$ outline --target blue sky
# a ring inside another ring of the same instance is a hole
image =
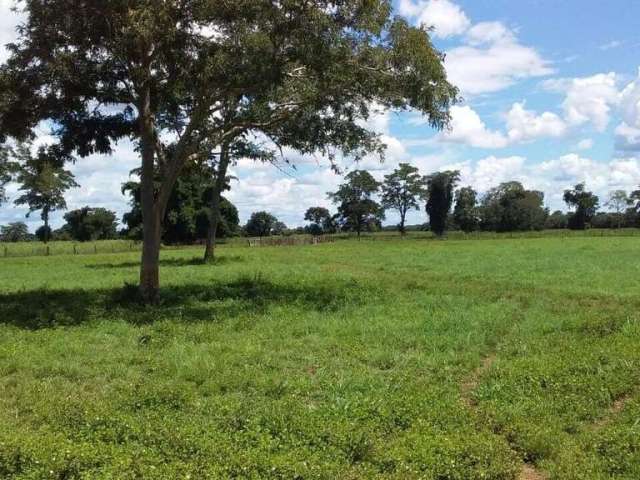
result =
[[[453,109],[452,130],[434,133],[416,112],[396,113],[379,111],[367,124],[380,133],[388,146],[385,163],[370,157],[357,166],[343,160],[342,168],[368,168],[379,180],[401,162],[413,163],[425,174],[444,168],[461,170],[463,183],[483,192],[503,181],[516,180],[545,192],[547,205],[552,209],[562,208],[562,190],[583,180],[604,199],[614,189],[632,190],[640,185],[640,35],[639,29],[640,1],[554,0],[395,0],[395,10],[415,24],[423,23],[433,26],[434,45],[447,53],[446,65],[451,81],[460,87],[464,101]],[[324,158],[301,158],[292,151],[286,154],[299,165],[295,170],[240,161],[233,171],[239,179],[228,196],[238,206],[243,222],[253,210],[269,210],[291,226],[302,225],[305,208],[315,205],[330,206],[325,194],[339,185],[341,178],[331,172]],[[81,159],[72,167],[82,187],[68,193],[69,208],[92,205],[110,208],[122,214],[128,207],[118,188],[138,162],[130,143],[122,142],[113,156]],[[11,1],[0,0],[0,42],[11,41],[17,18],[8,12]],[[0,224],[24,219],[25,211],[8,204],[0,207]],[[421,211],[412,213],[410,222],[426,222],[425,213]],[[388,212],[387,224],[398,221],[393,212]],[[29,221],[31,228],[38,226],[37,213]],[[55,216],[54,224],[61,223],[61,215]]]

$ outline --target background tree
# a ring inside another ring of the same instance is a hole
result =
[[[56,145],[40,147],[34,157],[31,153],[31,143],[19,145],[15,152],[19,162],[19,167],[15,180],[20,186],[20,191],[25,192],[15,200],[15,205],[28,205],[29,209],[28,216],[35,211],[40,211],[43,222],[43,228],[38,230],[36,236],[46,244],[50,238],[51,230],[49,224],[50,214],[57,210],[65,210],[67,206],[64,195],[67,190],[79,186],[75,181],[74,175],[69,171],[64,169],[64,164],[72,159]]]
[[[306,230],[313,235],[321,235],[335,232],[335,227],[332,216],[328,209],[323,207],[311,207],[305,212],[304,220],[310,222],[310,224]]]
[[[492,189],[483,197],[480,208],[481,226],[483,230],[495,231],[499,232],[541,230],[544,228],[548,215],[548,211],[544,206],[544,195],[541,191],[526,190],[520,182],[512,181],[503,183]]]
[[[453,215],[454,223],[463,231],[468,233],[477,230],[479,227],[479,214],[477,204],[477,193],[472,187],[468,186],[458,190],[455,195],[455,205]]]
[[[362,231],[374,229],[384,218],[384,209],[372,197],[379,192],[380,184],[373,178],[369,172],[362,170],[354,170],[345,176],[346,182],[340,185],[337,192],[328,194],[329,198],[338,206],[338,216],[342,229],[348,231],[355,231],[359,238]]]
[[[394,170],[391,174],[385,176],[382,186],[382,204],[384,208],[397,210],[400,216],[399,231],[403,236],[405,232],[406,216],[409,210],[414,209],[419,210],[419,200],[425,196],[426,190],[426,183],[424,178],[419,173],[419,169],[406,163],[400,163],[398,168]]]
[[[426,210],[430,220],[430,228],[432,232],[438,236],[442,236],[446,232],[447,220],[453,203],[455,187],[460,177],[460,171],[446,171],[433,173],[426,178],[426,193],[427,197]]]
[[[368,117],[373,102],[394,109],[414,108],[424,113],[432,126],[442,128],[449,120],[449,109],[458,91],[447,82],[442,55],[432,47],[427,28],[413,28],[404,20],[393,15],[388,0],[305,1],[303,9],[298,2],[258,2],[254,0],[163,2],[136,0],[124,2],[75,2],[53,0],[25,2],[25,23],[0,74],[3,99],[0,115],[0,133],[25,140],[42,121],[52,123],[64,149],[85,157],[93,153],[110,153],[114,142],[122,138],[134,138],[141,156],[141,199],[144,237],[140,276],[141,293],[146,302],[158,299],[161,224],[171,192],[184,166],[197,154],[203,140],[218,145],[236,137],[239,131],[266,131],[280,145],[288,145],[304,153],[320,151],[332,156],[334,146],[348,153],[381,150],[375,136],[357,122]],[[219,111],[231,98],[236,112],[230,121]],[[164,143],[165,138],[180,138],[172,148]]]
[[[617,219],[616,226],[617,228],[621,228],[621,226],[624,220],[624,213],[629,204],[630,200],[628,195],[626,191],[622,190],[616,190],[611,192],[605,204],[606,207],[610,209],[614,212]]]
[[[261,211],[257,212],[253,212],[245,227],[245,231],[248,236],[255,237],[259,237],[270,236],[273,232],[274,228],[278,222],[277,218],[271,214],[265,211]]]
[[[92,208],[87,206],[83,208],[67,212],[64,216],[66,225],[62,228],[68,231],[73,239],[79,241],[90,241],[114,239],[117,235],[117,224],[115,212],[102,208]]]
[[[26,241],[30,240],[30,237],[27,225],[23,222],[14,222],[4,226],[0,226],[0,239],[4,242],[19,242]]]
[[[555,210],[551,215],[549,215],[545,223],[545,227],[543,228],[550,229],[566,229],[568,226],[568,218],[567,214],[559,210]]]
[[[274,235],[278,236],[285,235],[289,230],[287,226],[284,222],[280,221],[276,221],[271,230],[271,234]]]
[[[207,239],[210,223],[210,200],[214,186],[210,170],[194,163],[188,166],[185,171],[177,181],[168,202],[165,217],[162,223],[162,241],[167,244],[190,244]],[[131,181],[124,184],[122,188],[123,193],[130,194],[130,204],[132,209],[123,216],[123,222],[126,227],[126,233],[129,238],[142,239],[142,215],[140,199],[140,183],[136,181]],[[219,207],[219,220],[217,224],[217,237],[226,238],[239,234],[239,220],[237,208],[222,196]]]
[[[599,205],[599,198],[591,192],[587,191],[584,183],[576,185],[572,190],[565,190],[563,199],[567,205],[576,210],[569,216],[569,228],[573,229],[584,230],[595,214]]]

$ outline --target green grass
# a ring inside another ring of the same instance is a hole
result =
[[[640,473],[640,246],[638,238],[614,238],[550,238],[521,240],[340,242],[306,247],[245,248],[225,246],[216,265],[201,265],[199,248],[162,252],[162,305],[145,309],[132,301],[139,253],[0,259],[0,479],[268,478],[494,480],[515,479],[526,460],[553,479],[639,479]]]

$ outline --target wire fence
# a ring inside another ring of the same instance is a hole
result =
[[[0,258],[66,255],[91,255],[115,253],[135,252],[141,250],[141,242],[126,240],[104,240],[106,241],[84,242],[54,241],[47,244],[36,242],[0,242]],[[229,238],[218,246],[251,247],[314,245],[348,240],[375,241],[387,241],[403,239],[420,240],[441,240],[430,232],[420,231],[412,231],[403,236],[396,232],[383,231],[372,233],[362,233],[359,238],[355,233],[343,233],[323,236],[299,235],[255,238],[239,237]],[[609,237],[640,237],[640,229],[589,229],[584,231],[570,230],[552,230],[517,232],[470,232],[450,231],[441,239],[452,240],[496,240],[507,239],[552,238]],[[192,248],[196,245],[181,245],[177,246],[164,246],[163,249],[177,249]]]

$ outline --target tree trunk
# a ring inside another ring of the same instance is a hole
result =
[[[154,148],[154,131],[151,107],[150,89],[147,85],[142,92],[139,110],[140,143],[142,160],[141,179],[141,201],[143,232],[143,241],[139,287],[142,300],[146,303],[157,303],[159,291],[159,259],[161,239],[161,213],[156,203],[156,198],[154,182],[154,159],[155,155]]]
[[[221,153],[214,186],[211,199],[210,213],[204,258],[204,262],[213,262],[215,258],[216,235],[220,217],[221,194],[225,184],[227,171],[230,159],[228,143],[223,143],[221,147]]]
[[[43,209],[43,213],[44,229],[44,237],[43,239],[45,244],[48,244],[49,238],[49,213],[47,208],[45,206],[45,209]]]

